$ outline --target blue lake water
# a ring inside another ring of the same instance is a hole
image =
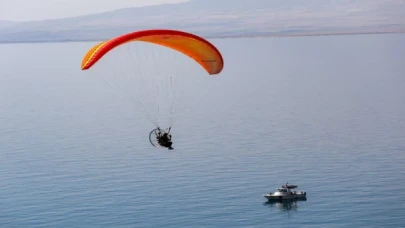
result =
[[[179,118],[173,126],[174,150],[156,149],[149,144],[148,133],[155,127],[146,117],[138,103],[126,98],[120,89],[115,90],[96,76],[79,70],[82,56],[95,43],[2,44],[0,51],[0,227],[177,227],[405,227],[405,34],[369,35],[280,38],[218,39],[211,40],[222,52],[225,62],[224,71],[216,77],[206,76],[200,68],[189,60],[182,74],[189,74],[179,87],[183,108],[176,112]],[[307,201],[267,204],[263,194],[273,190],[287,181],[308,193]],[[161,67],[168,68],[174,64],[167,59]]]

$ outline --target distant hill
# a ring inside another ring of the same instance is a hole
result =
[[[161,28],[180,29],[206,36],[239,36],[262,35],[295,35],[341,33],[384,32],[392,32],[405,31],[405,5],[403,0],[383,0],[384,4],[379,0],[270,0],[192,0],[184,3],[159,5],[134,8],[128,8],[91,15],[60,19],[24,22],[18,22],[0,21],[0,42],[37,42],[60,41],[99,40],[107,39],[120,34],[140,29]]]
[[[16,22],[10,21],[0,20],[0,29],[3,28],[14,25],[18,22]]]

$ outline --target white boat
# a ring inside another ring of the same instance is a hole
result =
[[[293,185],[288,185],[288,182],[286,182],[284,186],[283,184],[279,189],[278,187],[274,193],[268,193],[263,196],[269,200],[278,200],[297,199],[306,199],[306,192],[300,191],[291,191],[291,189],[294,189],[298,187],[299,186]]]

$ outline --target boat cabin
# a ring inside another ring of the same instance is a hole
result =
[[[289,189],[285,188],[279,188],[275,190],[277,191],[275,192],[285,193],[289,192]]]

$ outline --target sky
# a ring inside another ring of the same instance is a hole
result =
[[[97,13],[128,7],[137,7],[141,6],[183,2],[188,0],[0,0],[0,20],[21,21],[39,20],[48,19],[59,18],[82,15]]]

